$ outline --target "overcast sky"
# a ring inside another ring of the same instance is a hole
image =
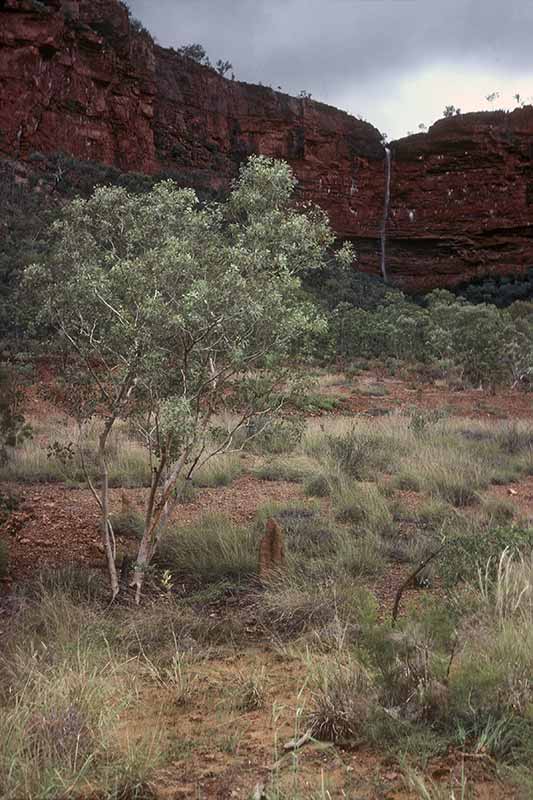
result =
[[[530,101],[533,95],[533,0],[267,0],[129,0],[130,8],[162,45],[176,47],[195,42],[203,43],[213,63],[219,58],[231,60],[237,79],[270,85],[295,95],[304,88],[316,98],[369,120],[392,140],[417,129],[420,123],[428,125],[440,117],[445,106],[452,104],[464,111],[515,107],[514,93]],[[495,91],[501,93],[492,104],[484,98]]]

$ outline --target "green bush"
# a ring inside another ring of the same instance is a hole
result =
[[[120,512],[111,514],[111,521],[115,535],[136,540],[140,540],[144,531],[144,519],[141,513],[132,508],[125,508]]]
[[[479,570],[484,569],[488,561],[492,558],[492,571],[496,570],[499,557],[506,548],[519,551],[526,551],[533,547],[533,528],[525,529],[514,525],[503,527],[493,527],[483,531],[476,530],[472,533],[461,534],[452,536],[448,539],[444,553],[437,563],[437,568],[446,586],[453,586],[460,582],[471,582],[477,580]]]

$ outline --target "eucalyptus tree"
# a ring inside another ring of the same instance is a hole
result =
[[[38,296],[38,320],[52,327],[74,354],[73,366],[64,375],[80,421],[80,431],[90,418],[99,423],[98,459],[100,478],[98,485],[88,484],[101,510],[101,528],[113,597],[120,591],[109,511],[108,445],[110,432],[120,418],[134,425],[145,446],[151,477],[144,510],[144,529],[131,582],[139,602],[144,576],[155,553],[163,521],[183,479],[189,478],[215,453],[234,448],[237,431],[255,415],[271,416],[282,407],[293,374],[289,363],[306,337],[322,330],[325,324],[301,290],[300,274],[323,266],[334,238],[325,214],[315,206],[297,207],[293,199],[295,180],[287,163],[254,156],[243,166],[226,202],[201,205],[193,189],[182,189],[165,180],[144,195],[129,194],[124,188],[98,188],[90,198],[71,201],[54,226],[52,254],[45,262],[26,269],[25,285]],[[230,408],[234,421],[221,432],[220,414]],[[351,255],[345,248],[340,257],[346,261]]]

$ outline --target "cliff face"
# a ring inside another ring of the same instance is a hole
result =
[[[423,289],[457,284],[487,275],[525,274],[533,264],[533,108],[529,106],[511,113],[499,112],[472,113],[439,121],[427,133],[404,138],[392,145],[391,211],[388,223],[389,242],[389,267],[392,275],[399,274],[405,286]]]
[[[299,180],[299,197],[322,205],[339,235],[355,241],[362,269],[379,273],[379,235],[382,224],[386,176],[384,150],[377,129],[336,109],[305,99],[295,99],[267,88],[224,79],[211,70],[155,45],[148,35],[133,31],[126,11],[117,0],[0,0],[0,156],[25,163],[33,153],[68,153],[81,160],[100,162],[128,171],[149,173],[172,172],[184,183],[217,189],[226,187],[245,157],[257,152],[289,160]],[[488,274],[521,274],[533,265],[531,214],[533,199],[533,108],[508,113],[472,114],[438,122],[429,133],[409,137],[391,145],[391,199],[387,225],[387,271],[392,282],[412,291],[455,285]]]

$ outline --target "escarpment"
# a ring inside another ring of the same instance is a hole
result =
[[[149,35],[132,25],[126,9],[116,0],[0,0],[0,155],[15,171],[17,181],[53,185],[62,175],[45,175],[47,161],[37,157],[65,154],[81,162],[106,165],[126,173],[170,174],[183,184],[214,193],[226,189],[245,157],[256,152],[288,160],[298,179],[298,198],[324,207],[338,236],[355,242],[361,269],[376,274],[382,273],[381,244],[386,241],[386,275],[392,284],[413,292],[453,286],[491,275],[525,275],[533,265],[532,212],[533,206],[533,108],[469,114],[439,121],[425,134],[418,134],[390,143],[390,195],[383,218],[387,176],[385,152],[378,129],[333,107],[304,98],[294,98],[268,88],[225,79],[214,71],[155,44]]]

